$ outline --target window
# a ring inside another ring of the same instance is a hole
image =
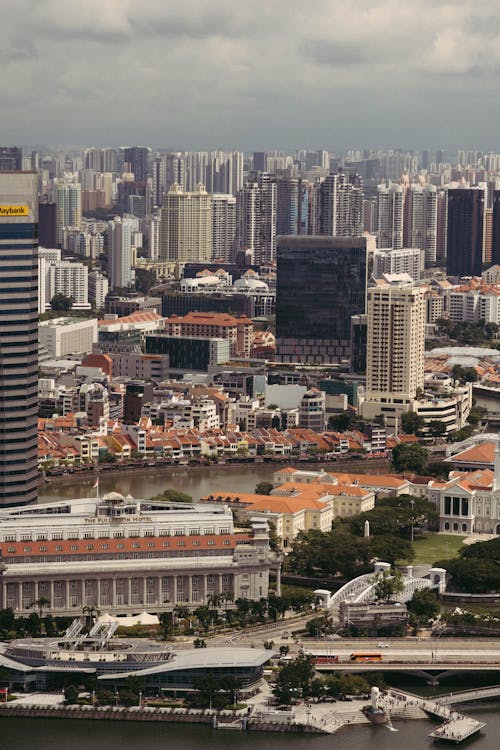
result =
[[[155,543],[153,542],[148,542],[148,548],[153,548],[155,547]]]
[[[144,534],[145,537],[150,537],[154,536],[154,530],[146,530]]]
[[[104,542],[101,546],[102,551],[103,550],[105,550],[109,549],[109,544],[105,543]]]
[[[86,549],[90,551],[94,549],[94,545],[92,544],[87,544]]]
[[[62,545],[56,545],[55,549],[56,551],[57,552],[63,551],[61,550],[63,549]]]
[[[208,539],[207,545],[210,546],[214,546],[215,544],[215,540],[211,539],[209,541]]]
[[[168,542],[163,542],[163,547],[166,548],[170,546],[170,543]]]
[[[193,540],[193,546],[200,546],[200,540]]]
[[[71,546],[70,544],[70,550],[73,551],[77,551],[78,548],[76,544],[72,544]]]
[[[136,543],[138,542],[134,543],[133,542],[132,548],[135,549],[139,549],[140,547],[140,543]]]
[[[117,549],[122,549],[124,548],[124,544],[123,543],[119,543],[118,545],[117,543]]]

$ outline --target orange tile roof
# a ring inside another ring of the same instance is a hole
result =
[[[451,456],[448,460],[450,463],[459,464],[481,463],[484,464],[493,464],[494,462],[496,443],[492,442],[484,442],[467,449],[455,455]]]

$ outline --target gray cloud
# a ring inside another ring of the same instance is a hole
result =
[[[183,0],[88,0],[71,4],[66,0],[17,0],[15,13],[3,15],[0,30],[2,141],[11,142],[149,143],[155,146],[186,148],[239,147],[244,149],[305,146],[343,147],[361,145],[465,145],[500,149],[496,123],[500,114],[497,77],[500,64],[500,10],[494,0],[484,0],[480,5],[470,0],[418,0],[406,5],[397,0],[315,0],[307,5],[297,0]],[[488,102],[482,117],[480,101]]]

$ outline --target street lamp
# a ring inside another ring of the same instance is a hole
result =
[[[118,706],[118,695],[119,697],[118,691],[119,690],[115,689],[115,706]]]
[[[142,691],[139,691],[139,708],[143,707],[142,706]]]

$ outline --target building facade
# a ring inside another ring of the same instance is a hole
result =
[[[36,501],[38,482],[37,459],[38,363],[38,267],[37,263],[38,241],[38,224],[37,174],[29,172],[0,172],[0,312],[1,316],[0,337],[0,506],[30,503]]]
[[[276,304],[277,360],[283,362],[303,362],[307,364],[317,364],[347,362],[350,356],[351,316],[364,313],[367,283],[370,261],[369,254],[370,242],[368,237],[347,238],[300,236],[296,237],[280,237],[278,246]]]

